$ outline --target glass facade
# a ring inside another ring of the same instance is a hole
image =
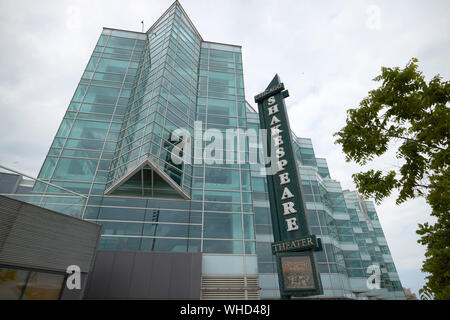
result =
[[[231,151],[225,147],[236,140],[228,135],[219,145],[219,138],[230,130],[259,130],[259,116],[245,100],[241,47],[204,41],[194,27],[179,3],[175,2],[146,33],[118,30],[105,28],[101,34],[41,169],[29,200],[42,206],[104,225],[98,249],[188,252],[202,252],[202,274],[206,277],[235,276],[259,280],[260,298],[277,298],[279,294],[276,265],[269,246],[273,240],[266,181],[262,165],[249,161],[249,150],[256,147],[262,155],[262,144],[246,140],[238,150]],[[332,180],[325,160],[315,157],[311,141],[293,136],[311,233],[323,238],[324,251],[315,253],[324,288],[324,297],[353,298],[404,298],[397,274],[372,203],[360,200],[356,193],[342,191],[339,183]],[[182,127],[192,136],[201,135],[201,139],[194,140],[188,161],[178,164],[173,161],[171,154],[179,140],[172,137],[173,132]],[[366,267],[378,263],[382,272],[381,290],[366,290]]]
[[[362,200],[357,193],[342,189],[339,182],[331,179],[326,160],[321,158],[315,158],[314,150],[310,139],[298,138],[293,133],[293,139],[301,181],[302,195],[305,202],[307,217],[310,233],[321,238],[323,245],[323,251],[314,253],[325,294],[319,297],[329,298],[372,299],[405,299],[400,280],[396,270],[374,206],[372,201]],[[256,219],[256,244],[258,260],[259,279],[262,298],[272,298],[279,297],[276,263],[270,245],[273,241],[272,228],[270,224],[270,213],[269,203],[260,201],[255,207]],[[380,271],[380,282],[379,289],[368,290],[367,281],[374,271],[373,267]],[[258,124],[257,114],[249,114],[249,123]],[[252,181],[260,178],[252,176]],[[253,183],[256,188],[257,184]]]

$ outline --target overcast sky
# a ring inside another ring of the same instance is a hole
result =
[[[332,177],[341,182],[343,189],[354,189],[351,174],[359,171],[359,167],[346,162],[339,146],[334,144],[333,133],[344,127],[347,109],[356,107],[369,91],[377,87],[377,83],[371,81],[379,72],[381,66],[403,66],[413,57],[419,58],[419,67],[429,79],[438,73],[446,79],[450,78],[449,50],[450,46],[450,1],[399,1],[311,1],[263,0],[243,1],[185,0],[180,2],[204,40],[242,45],[246,99],[253,105],[253,97],[264,90],[275,74],[279,74],[290,94],[286,101],[292,130],[299,136],[312,138],[316,155],[327,159]],[[141,31],[141,20],[145,21],[145,30],[171,5],[173,1],[137,0],[44,1],[0,0],[0,133],[0,164],[10,167],[33,176],[37,174],[103,27]],[[425,249],[417,243],[416,225],[429,220],[430,207],[421,198],[396,207],[393,196],[376,207],[403,286],[417,292],[424,283],[424,274],[420,272]],[[394,158],[387,156],[377,161],[377,168],[387,169],[400,164]]]

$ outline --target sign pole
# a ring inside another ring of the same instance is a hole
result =
[[[270,159],[266,169],[273,233],[275,241],[272,245],[272,253],[276,256],[281,299],[289,299],[293,296],[304,296],[319,295],[323,293],[320,277],[317,271],[313,251],[322,250],[321,241],[313,235],[309,234],[306,216],[306,211],[301,191],[296,158],[286,108],[284,101],[289,95],[278,75],[275,76],[265,91],[255,96],[255,101],[258,106],[261,129],[266,130],[267,136],[266,153]]]

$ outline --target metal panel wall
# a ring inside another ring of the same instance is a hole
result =
[[[16,191],[21,181],[21,177],[19,175],[1,172],[0,173],[0,193],[11,194],[16,193]]]
[[[76,265],[80,267],[82,273],[90,272],[102,226],[82,220],[0,195],[0,264],[55,271],[66,272],[67,266]]]
[[[201,286],[201,253],[155,252],[127,251],[98,251],[96,257],[93,270],[89,277],[88,284],[86,290],[85,299],[199,299]]]

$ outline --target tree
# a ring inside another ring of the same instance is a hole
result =
[[[450,153],[448,149],[450,133],[450,115],[448,106],[450,99],[450,81],[444,81],[438,74],[427,83],[422,73],[418,69],[418,59],[412,58],[404,69],[381,67],[381,74],[372,80],[382,83],[379,88],[369,92],[368,96],[361,101],[359,107],[347,111],[346,125],[340,131],[335,133],[336,143],[341,145],[347,161],[353,161],[360,165],[365,165],[390,150],[396,150],[396,156],[402,164],[398,170],[394,168],[388,172],[370,170],[352,175],[358,190],[365,197],[373,197],[378,204],[395,190],[400,193],[395,203],[399,204],[416,197],[424,197],[431,207],[431,215],[437,219],[434,224],[419,224],[417,232],[422,237],[417,241],[423,245],[427,246],[422,271],[428,273],[425,286],[419,291],[422,298],[450,299],[450,196],[449,192],[450,180],[449,164],[450,160]]]

